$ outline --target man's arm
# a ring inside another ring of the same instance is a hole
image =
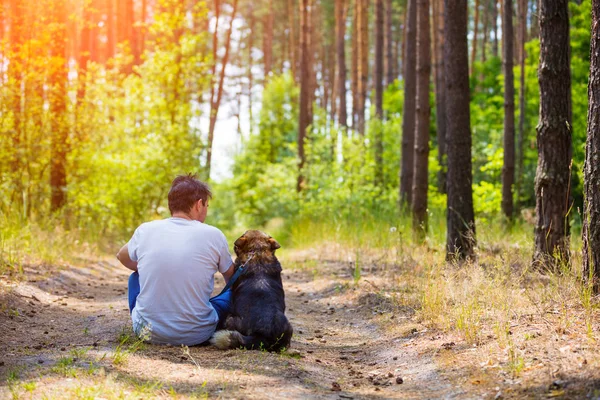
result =
[[[226,283],[228,283],[234,273],[234,264],[232,263],[227,271],[223,273],[222,274],[224,278]]]
[[[131,259],[129,255],[128,246],[126,243],[119,251],[116,256],[119,261],[126,267],[131,270],[137,272],[137,267],[138,263],[132,260]]]

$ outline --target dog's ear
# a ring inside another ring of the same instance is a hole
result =
[[[247,242],[247,238],[245,236],[245,232],[244,235],[243,235],[234,242],[234,250],[237,249],[242,249],[246,243]]]
[[[273,251],[280,248],[281,247],[280,245],[274,238],[270,237],[268,240],[270,244],[271,250],[273,250]]]

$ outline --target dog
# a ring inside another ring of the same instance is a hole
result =
[[[234,264],[236,272],[240,266],[244,265],[244,270],[232,287],[232,311],[225,320],[224,330],[217,330],[209,342],[220,349],[240,348],[279,351],[289,348],[293,333],[293,329],[285,315],[285,298],[281,276],[282,268],[274,253],[280,246],[276,240],[263,232],[256,230],[249,230],[234,242],[234,250],[237,257]]]

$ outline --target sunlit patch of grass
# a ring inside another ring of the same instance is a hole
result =
[[[73,378],[77,377],[77,369],[74,365],[75,361],[73,357],[61,357],[52,368],[51,371],[65,377],[69,377]]]
[[[80,264],[83,255],[97,254],[97,246],[99,239],[89,237],[92,232],[75,229],[68,230],[63,227],[60,217],[51,217],[45,216],[35,222],[31,219],[24,219],[19,216],[0,214],[0,275],[8,275],[14,278],[19,278],[23,272],[23,267],[29,264],[49,265]]]

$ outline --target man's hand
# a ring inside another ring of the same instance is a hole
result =
[[[134,261],[132,261],[129,255],[128,247],[126,243],[119,251],[116,256],[119,261],[126,267],[131,270],[137,272],[137,267],[138,263]]]
[[[226,284],[228,283],[231,278],[234,274],[234,264],[232,263],[228,270],[222,274],[225,280]]]

